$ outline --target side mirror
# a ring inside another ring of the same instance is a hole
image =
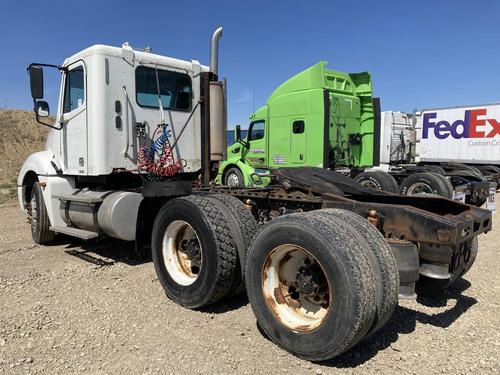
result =
[[[38,100],[35,105],[35,110],[39,118],[40,117],[48,117],[50,114],[49,105],[46,101]]]
[[[29,68],[30,81],[31,93],[33,99],[42,99],[44,95],[43,78],[43,68],[39,66],[35,65],[31,65]]]
[[[240,125],[236,125],[235,130],[235,141],[237,142],[241,142],[241,127]]]

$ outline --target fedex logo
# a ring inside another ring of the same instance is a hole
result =
[[[487,109],[466,110],[465,112],[464,119],[459,119],[451,123],[447,121],[443,120],[436,122],[437,112],[425,113],[423,116],[423,127],[422,138],[428,138],[429,132],[432,129],[436,138],[441,139],[446,139],[451,135],[454,139],[469,138],[492,138],[500,134],[500,122],[495,119],[490,119],[486,118],[487,114]]]

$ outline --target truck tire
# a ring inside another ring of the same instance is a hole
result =
[[[482,172],[484,176],[489,176],[491,177],[493,182],[497,183],[497,190],[500,186],[500,168],[496,166],[492,165],[486,165],[482,166],[478,166],[477,168]]]
[[[425,167],[428,171],[436,173],[444,176],[446,175],[446,171],[441,167],[437,165],[425,165]]]
[[[231,234],[237,247],[238,260],[236,266],[235,277],[229,290],[227,295],[236,295],[245,291],[244,276],[242,269],[246,261],[246,256],[248,252],[250,245],[258,230],[258,224],[250,210],[246,207],[244,203],[235,197],[227,194],[211,194],[206,197],[210,199],[224,211],[225,215],[228,220],[231,227]]]
[[[38,244],[47,244],[54,240],[55,233],[49,229],[50,223],[40,184],[37,180],[31,190],[30,208],[29,210],[31,222],[31,232],[33,241]]]
[[[472,241],[471,245],[469,249],[469,258],[465,265],[464,269],[460,276],[464,276],[470,269],[474,263],[476,259],[478,251],[478,237],[475,237]]]
[[[428,194],[436,194],[452,200],[453,194],[453,187],[446,177],[433,172],[425,172],[423,173],[416,173],[409,176],[401,183],[400,194],[405,195]]]
[[[231,187],[243,187],[244,185],[244,180],[243,175],[239,168],[235,167],[231,167],[225,172],[224,177],[224,185]]]
[[[379,294],[377,297],[377,313],[376,320],[368,335],[373,334],[387,323],[391,317],[398,303],[399,295],[399,276],[398,265],[389,245],[381,233],[371,224],[361,216],[353,212],[341,209],[321,209],[323,210],[313,211],[326,215],[340,223],[347,223],[352,226],[367,244],[363,248],[369,251],[369,255],[373,255],[376,262],[376,266],[381,276],[381,282]]]
[[[332,358],[340,354],[360,341],[372,325],[376,311],[375,299],[376,285],[373,269],[366,257],[366,252],[353,234],[356,230],[344,222],[343,227],[327,225],[319,216],[313,212],[285,215],[273,220],[262,228],[252,243],[246,265],[246,279],[247,294],[258,323],[265,333],[277,344],[286,350],[304,359],[318,361]]]
[[[360,173],[353,178],[360,183],[365,187],[369,189],[376,190],[382,190],[393,193],[399,193],[399,188],[397,183],[393,176],[385,172],[379,171],[368,171]]]
[[[424,296],[432,296],[437,294],[444,290],[450,286],[458,279],[467,273],[470,269],[474,263],[477,256],[478,250],[478,238],[476,237],[472,239],[472,240],[469,246],[469,255],[467,260],[463,268],[459,268],[452,273],[450,279],[435,279],[420,275],[419,279],[416,283],[416,291],[417,295]]]
[[[227,294],[236,276],[237,269],[237,250],[235,242],[231,234],[231,226],[227,217],[212,200],[204,196],[196,196],[192,195],[171,200],[161,208],[155,220],[152,231],[152,258],[158,278],[168,297],[180,305],[190,308],[199,308],[216,302]]]

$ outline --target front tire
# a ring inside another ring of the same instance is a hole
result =
[[[243,187],[244,185],[244,180],[243,175],[239,168],[235,167],[230,167],[227,171],[224,176],[224,183],[226,186],[233,187]]]
[[[154,224],[152,234],[152,258],[158,278],[168,297],[178,304],[188,308],[199,308],[214,303],[226,295],[230,289],[236,276],[238,259],[236,245],[231,233],[231,227],[223,211],[207,197],[193,195],[171,200],[160,209]]]
[[[47,244],[53,241],[56,233],[49,229],[50,223],[40,184],[37,180],[33,185],[31,192],[30,207],[29,211],[31,218],[31,232],[33,241],[38,244]]]

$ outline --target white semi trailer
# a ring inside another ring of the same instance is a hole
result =
[[[126,43],[121,48],[99,45],[88,48],[66,59],[61,66],[35,63],[28,68],[36,119],[51,128],[44,151],[30,155],[22,167],[18,179],[19,204],[30,220],[33,241],[48,245],[58,233],[92,241],[108,237],[135,242],[137,252],[151,254],[158,278],[168,297],[186,308],[199,308],[246,289],[253,310],[261,327],[274,342],[298,356],[312,360],[323,360],[337,356],[380,328],[389,320],[397,304],[398,296],[412,298],[417,293],[436,293],[450,285],[471,268],[478,250],[477,236],[491,229],[492,223],[489,211],[441,198],[401,196],[368,190],[347,177],[316,168],[283,168],[274,172],[271,187],[246,189],[219,187],[212,184],[226,149],[225,82],[218,79],[218,41],[222,33],[221,27],[212,36],[210,66],[203,66],[197,60],[185,61],[136,50]],[[47,122],[49,104],[44,100],[43,73],[45,68],[58,69],[62,76],[55,123]]]
[[[500,158],[500,149],[494,155],[494,148],[486,150],[479,147],[473,148],[477,141],[468,138],[470,125],[478,121],[484,126],[488,122],[484,119],[477,119],[475,113],[487,113],[486,106],[478,106],[428,110],[408,114],[400,112],[382,112],[380,161],[382,165],[389,166],[393,174],[400,173],[420,173],[424,171],[438,173],[447,177],[454,188],[454,196],[463,197],[468,203],[481,205],[485,203],[489,209],[494,210],[496,189],[500,176],[500,169],[491,163],[491,159]],[[411,193],[412,186],[407,182],[402,181],[401,194]],[[499,107],[494,105],[489,107],[492,115],[496,115],[494,108],[498,111]],[[425,176],[411,179],[423,184]],[[493,134],[493,127],[489,131],[481,131],[482,135]],[[493,139],[485,142],[496,143]],[[470,136],[476,135],[474,129]],[[492,122],[496,122],[493,117]]]
[[[421,112],[409,114],[401,112],[387,111],[381,113],[380,118],[379,146],[378,165],[370,169],[366,169],[360,173],[354,170],[350,172],[355,179],[366,186],[372,188],[398,192],[405,195],[420,194],[437,194],[456,200],[479,206],[486,204],[489,209],[495,210],[495,194],[499,175],[494,175],[496,166],[486,165],[481,169],[462,163],[468,152],[451,141],[452,145],[446,144],[442,145],[428,139],[428,130],[423,139],[420,122],[423,117]],[[452,159],[429,157],[427,155],[444,154],[453,145],[455,152]],[[444,124],[440,122],[439,127]]]
[[[449,161],[458,162],[477,169],[494,182],[500,182],[500,104],[479,105],[429,109],[415,114],[416,144],[416,152],[422,164],[442,166],[446,170],[451,168]]]

